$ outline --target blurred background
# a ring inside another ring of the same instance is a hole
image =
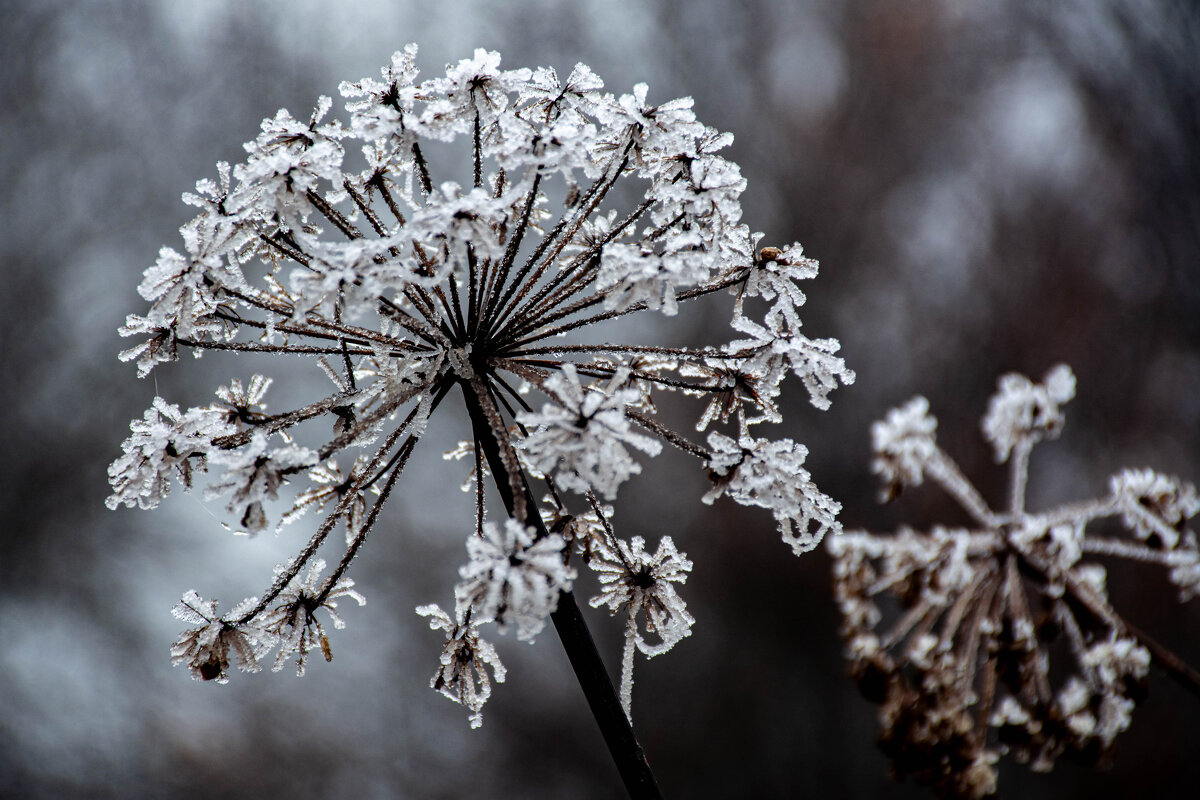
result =
[[[999,374],[1016,370],[1037,379],[1060,361],[1073,367],[1079,383],[1063,437],[1034,451],[1030,507],[1098,496],[1118,468],[1150,466],[1196,483],[1200,473],[1200,18],[1191,0],[910,0],[652,0],[393,2],[94,0],[0,0],[0,404],[7,422],[0,431],[0,796],[7,798],[621,797],[619,782],[555,636],[498,642],[510,676],[487,706],[482,730],[469,731],[465,711],[428,689],[442,639],[412,612],[416,604],[449,603],[471,506],[455,489],[466,471],[427,448],[352,572],[369,605],[343,609],[348,628],[333,634],[334,662],[310,664],[309,674],[236,674],[227,686],[201,684],[170,664],[167,650],[182,626],[168,612],[186,588],[231,603],[265,588],[272,565],[292,555],[313,521],[247,541],[220,528],[221,505],[177,492],[155,513],[105,510],[106,466],[156,392],[183,406],[204,403],[217,385],[254,367],[219,356],[161,368],[144,382],[116,358],[124,316],[145,309],[135,290],[143,270],[191,213],[178,199],[220,159],[237,161],[263,118],[286,106],[299,118],[343,80],[377,75],[393,51],[414,40],[426,76],[482,47],[500,50],[508,67],[588,63],[615,93],[647,81],[652,102],[690,94],[700,120],[736,135],[731,154],[748,179],[744,219],[775,245],[798,240],[823,264],[804,315],[809,336],[838,336],[859,379],[820,413],[793,384],[779,435],[806,442],[815,481],[843,504],[846,527],[879,530],[963,519],[928,486],[880,507],[869,467],[869,423],[917,393],[927,396],[940,422],[939,441],[990,499],[1003,496],[1005,479],[977,427]],[[636,670],[634,721],[668,797],[926,797],[922,789],[892,783],[874,743],[874,710],[845,679],[826,554],[792,558],[767,514],[697,503],[705,479],[664,459],[623,489],[618,531],[654,540],[669,533],[696,564],[683,593],[697,621],[693,637]],[[1199,780],[1200,701],[1157,675],[1109,773],[1060,765],[1048,776],[1005,763],[1001,791],[1023,797],[1190,796]],[[1137,625],[1200,665],[1200,600],[1181,608],[1157,571],[1109,571],[1115,603]],[[619,670],[620,624],[592,611],[589,620],[614,674]]]

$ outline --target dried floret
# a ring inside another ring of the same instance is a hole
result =
[[[771,510],[780,527],[783,538],[797,554],[814,549],[828,532],[840,533],[841,528],[836,518],[841,506],[818,490],[803,465],[807,456],[807,448],[787,438],[776,442],[744,436],[737,440],[714,432],[707,437],[710,449],[709,472],[714,486],[702,499],[709,504],[724,493],[740,504],[757,506]]]
[[[662,449],[660,443],[647,435],[636,432],[625,413],[625,407],[638,402],[637,392],[620,387],[628,373],[617,372],[605,387],[582,386],[574,365],[565,364],[561,374],[549,379],[544,387],[556,401],[544,405],[541,413],[525,413],[518,420],[531,431],[520,446],[532,466],[544,474],[552,474],[558,486],[583,494],[595,490],[610,500],[616,496],[618,486],[641,469],[626,447],[631,447],[654,456]]]
[[[211,455],[211,462],[225,466],[225,471],[220,480],[206,489],[206,497],[211,499],[232,491],[227,510],[238,518],[240,526],[251,534],[267,528],[264,502],[277,499],[279,489],[285,481],[287,475],[307,468],[317,462],[317,455],[309,449],[292,445],[270,449],[268,435],[256,431],[247,446],[240,450],[216,451]]]
[[[170,491],[170,479],[174,474],[186,488],[191,488],[194,468],[205,469],[215,439],[231,434],[234,430],[224,419],[220,410],[211,406],[190,409],[185,412],[157,396],[150,407],[141,419],[130,423],[132,434],[123,444],[124,454],[109,467],[108,472],[113,491],[106,501],[109,508],[138,505],[143,508],[154,508]]]
[[[173,615],[182,621],[197,626],[184,632],[172,647],[172,663],[177,664],[186,663],[194,679],[227,683],[231,652],[238,667],[244,671],[255,672],[260,671],[259,658],[274,646],[275,639],[272,633],[257,625],[232,622],[257,603],[258,598],[250,598],[237,605],[223,618],[217,614],[218,601],[205,601],[194,591],[188,591],[173,610]]]
[[[336,611],[338,597],[347,597],[356,601],[360,606],[365,605],[365,598],[353,588],[354,581],[345,577],[322,581],[319,576],[326,566],[324,560],[318,558],[310,563],[309,570],[302,580],[297,576],[292,578],[285,589],[277,595],[275,606],[261,617],[263,627],[278,638],[279,647],[272,671],[280,671],[291,656],[295,654],[298,676],[304,675],[309,652],[315,647],[319,648],[326,661],[332,661],[332,651],[326,632],[316,613],[323,608],[337,630],[344,628],[344,622]],[[277,574],[286,574],[288,564],[276,570]]]
[[[430,682],[431,687],[450,699],[468,708],[472,714],[469,719],[472,729],[482,726],[482,708],[491,695],[492,687],[487,668],[491,667],[495,682],[504,683],[506,671],[493,645],[479,635],[478,625],[472,621],[470,611],[460,607],[453,620],[436,604],[418,606],[415,613],[429,618],[430,629],[446,631],[446,640],[440,660],[440,667]]]

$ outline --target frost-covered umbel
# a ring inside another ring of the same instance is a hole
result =
[[[693,565],[686,555],[678,551],[670,536],[662,537],[655,553],[646,552],[644,539],[636,535],[628,542],[615,537],[611,524],[612,508],[599,506],[594,495],[589,495],[593,511],[570,520],[570,528],[579,551],[591,569],[597,573],[603,591],[589,600],[592,607],[606,606],[613,615],[623,612],[626,620],[620,691],[620,701],[626,716],[631,718],[634,656],[636,649],[649,658],[669,651],[679,640],[690,635],[694,620],[673,584],[684,584]]]
[[[201,627],[185,634],[176,650],[200,677],[224,676],[230,653],[249,670],[273,643],[302,658],[315,641],[328,656],[328,640],[315,621],[336,594],[351,594],[347,574],[435,412],[449,410],[452,389],[460,390],[474,438],[460,453],[473,454],[477,515],[453,615],[424,607],[449,638],[434,687],[471,707],[474,722],[490,689],[480,664],[500,665],[476,631],[492,621],[531,637],[569,593],[568,541],[546,527],[588,509],[583,497],[611,499],[665,443],[692,455],[716,482],[718,494],[772,511],[790,545],[807,548],[836,526],[837,505],[807,481],[802,445],[748,436],[751,424],[781,420],[775,401],[788,374],[798,377],[819,409],[827,406],[830,388],[854,380],[830,339],[810,340],[800,330],[801,282],[817,272],[799,246],[757,249],[759,237],[741,222],[739,168],[717,154],[733,139],[696,121],[690,98],[652,104],[646,85],[613,95],[581,64],[562,79],[552,68],[502,70],[498,54],[481,51],[426,80],[418,80],[415,45],[395,54],[381,78],[341,84],[347,116],[331,119],[332,100],[322,97],[311,116],[296,118],[284,109],[265,121],[241,165],[223,164],[183,200],[198,209],[177,249],[164,248],[138,288],[150,307],[121,330],[139,342],[121,355],[144,376],[188,350],[299,359],[315,366],[310,401],[294,409],[268,409],[266,376],[222,386],[216,402],[183,410],[156,397],[111,468],[111,505],[155,506],[168,493],[172,474],[187,488],[197,471],[220,466],[208,496],[225,498],[232,525],[250,533],[267,529],[288,481],[302,484],[293,507],[276,509],[285,523],[314,508],[325,518],[260,597],[223,613],[192,595],[185,618]],[[601,597],[613,611],[641,612],[670,645],[692,624],[670,582],[682,582],[686,558],[665,538],[656,557],[615,539],[589,562],[611,579],[613,567],[663,572],[652,586],[614,579]],[[638,314],[672,318],[696,298],[726,294],[730,329],[707,346],[685,347],[628,341],[626,318]],[[700,430],[718,421],[736,429],[700,444],[660,423],[651,395],[662,389],[700,398]],[[511,523],[485,524],[484,479],[492,474]],[[297,578],[321,551],[334,567],[320,583]]]
[[[1112,607],[1106,592],[1106,571],[1095,557],[1117,557],[1161,565],[1185,602],[1200,591],[1200,558],[1196,536],[1185,524],[1200,511],[1195,487],[1149,470],[1123,470],[1110,480],[1108,496],[1037,512],[1024,508],[1030,450],[1037,441],[1058,436],[1064,421],[1061,407],[1074,396],[1075,379],[1068,367],[1058,365],[1038,385],[1016,373],[1002,378],[981,426],[999,461],[1011,464],[1008,509],[994,512],[935,441],[936,423],[921,396],[873,426],[874,468],[888,485],[886,497],[928,478],[944,488],[974,520],[968,529],[933,528],[928,534],[905,528],[890,536],[851,531],[831,541],[847,657],[863,694],[880,706],[881,742],[899,775],[911,775],[947,796],[982,797],[996,792],[998,757],[1007,753],[1039,770],[1049,770],[1063,753],[1095,763],[1111,757],[1116,736],[1128,726],[1152,658],[1168,669],[1177,668],[1170,653],[1127,623]],[[1106,516],[1120,519],[1131,536],[1115,537],[1089,532],[1089,526]],[[878,598],[886,593],[899,600],[899,615]]]

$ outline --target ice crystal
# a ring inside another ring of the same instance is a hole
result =
[[[137,505],[146,509],[155,507],[170,491],[173,472],[185,488],[192,488],[193,467],[204,469],[214,440],[233,433],[233,428],[225,422],[220,411],[212,407],[200,407],[181,412],[178,406],[168,403],[160,397],[155,397],[151,407],[145,412],[142,420],[134,420],[131,424],[132,435],[123,444],[124,454],[109,467],[108,472],[113,491],[106,501],[109,508]]]
[[[258,625],[231,622],[256,603],[258,598],[250,598],[237,605],[224,618],[217,614],[217,600],[205,601],[194,591],[188,591],[173,610],[174,616],[184,622],[196,626],[184,632],[172,647],[172,659],[175,664],[186,663],[194,678],[221,683],[227,682],[231,650],[239,669],[255,673],[260,670],[259,657],[274,645],[274,635]]]
[[[710,451],[709,467],[715,486],[702,500],[711,504],[719,495],[726,494],[741,504],[762,507],[772,511],[779,524],[784,541],[790,544],[797,554],[811,550],[819,544],[827,531],[836,528],[840,505],[817,490],[803,464],[807,456],[807,448],[788,439],[776,442],[744,436],[737,441],[715,432],[708,436]]]
[[[330,504],[339,502],[349,495],[351,499],[349,507],[345,513],[347,544],[351,543],[364,524],[367,510],[367,497],[362,491],[353,491],[353,487],[361,483],[368,459],[361,455],[348,475],[344,475],[334,459],[313,467],[308,474],[313,485],[297,496],[292,509],[281,517],[279,529],[297,519],[314,505],[321,512]]]
[[[470,710],[470,724],[473,729],[482,726],[482,708],[491,694],[492,688],[487,669],[490,665],[496,683],[504,683],[506,671],[493,645],[480,637],[477,624],[470,619],[470,610],[463,611],[461,606],[453,620],[436,604],[417,607],[416,611],[420,616],[430,617],[430,629],[446,631],[446,640],[440,660],[440,668],[431,680],[430,687]]]
[[[277,499],[277,490],[284,484],[286,475],[312,465],[317,459],[316,454],[307,448],[288,446],[269,451],[268,435],[255,431],[247,445],[239,450],[219,450],[212,453],[210,459],[226,468],[221,480],[211,485],[206,492],[206,497],[210,499],[231,491],[232,495],[226,509],[237,517],[240,525],[250,532],[262,531],[267,525],[263,501]]]
[[[332,651],[326,633],[316,612],[323,608],[337,630],[344,627],[344,622],[336,612],[336,599],[348,596],[361,606],[365,604],[363,596],[353,589],[354,581],[343,577],[334,583],[323,584],[319,578],[326,565],[324,560],[318,558],[311,562],[303,581],[294,576],[287,586],[277,597],[275,607],[263,615],[263,627],[276,636],[279,646],[273,670],[280,671],[291,655],[296,654],[297,676],[303,676],[306,667],[308,654],[316,644],[327,662],[332,660]],[[276,570],[277,574],[287,574],[286,565]]]
[[[199,213],[181,229],[182,246],[163,249],[139,288],[150,309],[128,318],[121,333],[143,340],[120,355],[145,375],[187,352],[253,353],[262,360],[306,357],[322,374],[303,406],[267,409],[268,374],[227,383],[212,404],[183,411],[157,397],[111,468],[111,505],[154,505],[168,493],[172,474],[189,488],[197,471],[219,466],[206,496],[224,498],[235,529],[263,531],[278,504],[283,524],[314,508],[325,516],[259,599],[221,617],[201,606],[177,648],[194,672],[224,674],[231,652],[245,667],[267,642],[278,645],[277,666],[295,656],[301,672],[312,649],[330,654],[323,618],[339,595],[357,599],[347,576],[434,413],[445,413],[459,389],[473,435],[458,452],[472,455],[477,518],[453,619],[432,605],[421,609],[448,638],[434,687],[468,707],[474,726],[490,690],[485,665],[505,673],[477,628],[492,621],[529,639],[545,624],[566,603],[573,607],[569,546],[599,495],[609,501],[666,443],[682,450],[713,478],[713,493],[771,511],[793,549],[805,550],[836,526],[837,505],[812,486],[798,442],[751,437],[752,425],[783,420],[777,403],[785,377],[798,376],[814,405],[825,408],[832,388],[853,381],[833,342],[800,334],[801,283],[818,270],[798,245],[764,248],[742,219],[740,168],[720,155],[733,139],[697,121],[690,98],[656,102],[645,84],[614,95],[588,67],[578,64],[564,80],[552,68],[506,69],[497,53],[481,50],[422,81],[413,44],[394,55],[379,77],[340,84],[346,115],[339,120],[327,96],[306,116],[282,110],[264,121],[240,165],[224,164],[183,199]],[[628,615],[626,687],[634,647],[651,656],[686,635],[693,622],[674,590],[691,565],[665,536],[654,555],[605,533],[584,554],[606,583],[601,602]],[[713,341],[700,347],[628,342],[631,316],[683,317],[694,299],[732,295],[729,329],[705,325]],[[705,447],[660,421],[654,396],[665,389],[699,401],[701,428],[735,424],[734,438],[714,432]],[[504,505],[503,525],[487,519],[485,481],[492,480]],[[321,578],[322,555],[341,550],[331,571]]]
[[[624,410],[639,399],[638,392],[620,386],[628,376],[628,370],[615,370],[607,386],[586,388],[581,385],[574,364],[564,364],[562,373],[547,380],[545,386],[555,401],[545,405],[541,413],[524,413],[517,419],[531,431],[520,446],[532,466],[544,474],[553,474],[558,486],[584,494],[595,489],[608,499],[615,498],[619,484],[641,471],[640,465],[628,454],[627,445],[650,455],[657,455],[662,445],[649,436],[635,432]]]
[[[1038,512],[1024,508],[1030,450],[1036,442],[1056,436],[1064,424],[1063,405],[1074,396],[1075,378],[1066,366],[1057,366],[1039,384],[1019,375],[1004,375],[981,426],[1000,461],[1010,463],[1009,508],[995,512],[935,442],[936,423],[924,398],[917,398],[873,426],[874,467],[888,486],[888,497],[929,477],[955,498],[974,520],[968,529],[934,528],[926,534],[905,528],[893,536],[851,531],[830,542],[847,659],[863,693],[880,707],[881,743],[899,775],[911,775],[948,796],[981,797],[996,792],[997,760],[1007,753],[1039,770],[1049,770],[1063,753],[1094,763],[1111,758],[1116,737],[1128,727],[1154,652],[1168,669],[1173,656],[1145,638],[1111,606],[1099,555],[1131,559],[1166,566],[1184,601],[1196,594],[1200,562],[1195,535],[1185,525],[1200,509],[1193,486],[1148,470],[1124,471],[1111,478],[1109,496]],[[1095,521],[1112,516],[1123,522],[1133,538],[1104,536],[1091,530]],[[887,593],[900,600],[899,617],[879,598]]]
[[[475,610],[479,622],[496,621],[502,634],[510,624],[516,626],[519,638],[531,641],[543,628],[545,620],[556,606],[560,592],[569,591],[576,572],[565,564],[566,545],[560,535],[554,534],[535,540],[535,531],[509,518],[502,529],[494,523],[484,523],[481,535],[473,535],[466,541],[470,561],[459,570],[462,579],[455,591],[458,601]]]

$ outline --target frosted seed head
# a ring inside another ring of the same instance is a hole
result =
[[[1024,376],[1014,373],[1003,376],[999,382],[998,392],[991,398],[988,411],[981,423],[984,436],[993,444],[997,463],[1004,463],[1018,443],[1028,446],[1047,438],[1057,438],[1065,422],[1065,416],[1061,408],[1075,395],[1075,378],[1068,366],[1058,365],[1048,373],[1042,384],[1035,384]]]
[[[936,436],[937,421],[929,412],[928,400],[918,395],[902,407],[890,410],[884,421],[873,423],[871,430],[873,452],[872,471],[879,475],[885,483],[884,500],[893,499],[906,486],[918,486],[923,482],[925,469],[937,453]]]

